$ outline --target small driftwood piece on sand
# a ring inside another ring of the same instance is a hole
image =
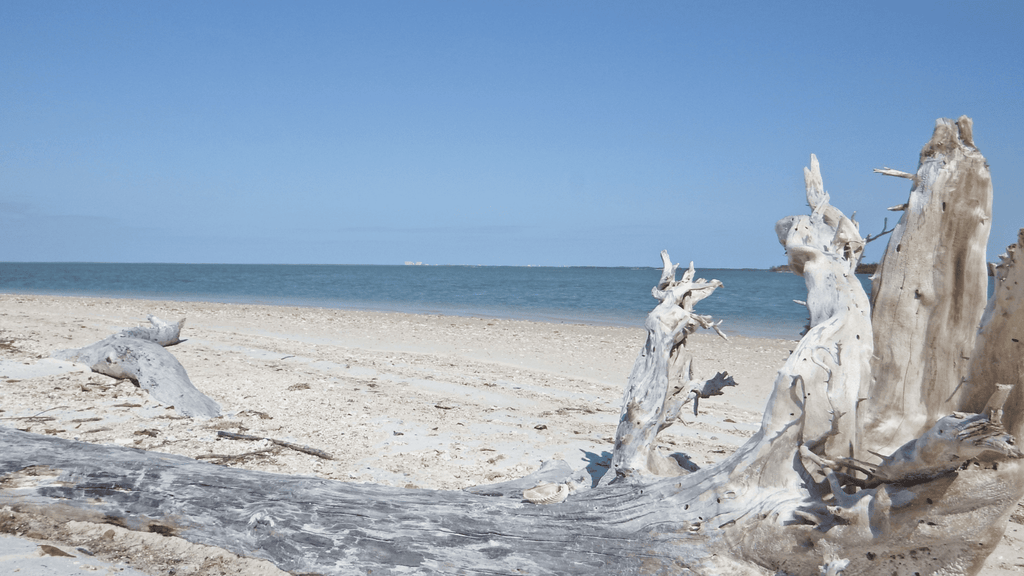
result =
[[[195,456],[197,460],[210,460],[222,465],[232,461],[244,460],[251,457],[272,455],[277,454],[282,450],[281,446],[275,445],[271,447],[244,453],[238,454],[220,454],[212,453]]]
[[[263,437],[223,431],[218,431],[217,435],[224,438],[253,441],[260,441],[267,440],[277,445],[308,454],[324,459],[333,460],[333,456],[327,452],[319,449],[282,440],[267,437]]]
[[[189,378],[184,368],[171,353],[163,348],[180,343],[180,331],[186,320],[171,324],[149,315],[150,327],[137,327],[124,330],[92,345],[77,349],[60,350],[51,354],[54,358],[86,364],[95,372],[122,379],[129,379],[147,391],[157,401],[174,407],[182,416],[208,418],[217,417],[221,412],[219,405],[196,388]]]
[[[99,446],[0,428],[0,502],[22,512],[116,524],[137,530],[159,532],[269,560],[286,571],[327,574],[407,573],[424,574],[653,574],[766,576],[911,574],[976,575],[1001,538],[1007,521],[1024,494],[1024,460],[1013,435],[1024,426],[1021,357],[1024,286],[1018,255],[1024,251],[1024,232],[1000,265],[996,298],[985,313],[984,256],[990,211],[988,171],[972,140],[970,119],[940,120],[922,156],[909,201],[876,276],[875,310],[854,273],[865,243],[856,223],[831,204],[815,157],[804,174],[810,213],[783,219],[775,227],[793,271],[805,279],[811,326],[779,371],[759,431],[729,458],[691,474],[656,452],[657,433],[673,420],[687,400],[715,394],[731,382],[723,375],[706,384],[692,381],[685,337],[695,325],[713,325],[692,308],[720,284],[693,279],[692,269],[676,280],[676,266],[663,254],[664,275],[653,293],[660,302],[646,320],[648,337],[626,386],[610,469],[596,486],[562,462],[521,480],[456,492],[413,490],[253,472],[115,446]]]

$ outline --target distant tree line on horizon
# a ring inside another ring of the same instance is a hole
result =
[[[877,263],[858,263],[855,272],[857,274],[874,274],[878,265]],[[790,266],[787,264],[783,264],[770,267],[769,272],[781,272],[779,273],[791,272]]]
[[[857,274],[874,274],[878,266],[878,263],[858,263],[855,272]],[[788,264],[783,264],[770,267],[769,272],[781,272],[779,273],[792,272]],[[995,263],[990,262],[988,266],[988,276],[994,276]]]

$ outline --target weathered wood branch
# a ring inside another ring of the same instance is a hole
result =
[[[663,274],[653,293],[660,302],[647,318],[648,337],[627,383],[610,473],[595,489],[581,490],[567,464],[550,463],[527,479],[460,492],[406,490],[251,472],[114,446],[96,446],[0,428],[0,502],[21,511],[109,523],[170,534],[270,561],[289,571],[346,574],[385,570],[426,574],[591,574],[599,569],[614,574],[792,575],[975,574],[998,542],[1013,506],[1024,496],[1024,466],[1015,433],[1023,427],[1020,336],[1024,282],[1016,254],[1024,245],[1024,234],[1008,252],[975,349],[965,344],[980,320],[990,187],[983,159],[973,146],[970,120],[940,121],[924,152],[908,206],[892,237],[877,278],[874,310],[854,273],[865,243],[852,219],[831,204],[815,157],[804,174],[811,214],[785,218],[775,226],[793,271],[805,278],[810,327],[780,370],[758,432],[726,460],[685,476],[653,451],[657,434],[677,416],[688,399],[714,393],[730,381],[724,374],[706,383],[694,383],[685,339],[697,326],[714,327],[709,317],[696,314],[692,307],[722,284],[694,279],[693,266],[676,281],[677,268],[663,252]]]
[[[180,332],[185,320],[172,324],[165,322],[154,316],[148,316],[151,327],[137,327],[123,330],[101,341],[82,348],[56,351],[52,354],[54,358],[87,364],[95,372],[122,379],[129,379],[147,391],[157,401],[175,408],[177,412],[185,416],[209,418],[221,415],[219,405],[196,388],[189,378],[185,369],[175,357],[163,348],[180,343]]]
[[[997,393],[990,401],[991,406],[981,414],[954,413],[941,419],[921,437],[909,442],[891,455],[883,457],[881,463],[875,466],[850,460],[841,461],[860,471],[865,472],[869,479],[860,486],[874,487],[883,483],[896,484],[909,484],[920,478],[934,477],[957,470],[966,463],[992,453],[1008,458],[1020,458],[1024,456],[1015,445],[1015,440],[1001,424],[1000,417],[1010,386],[1005,386],[1005,391]]]
[[[869,235],[864,238],[865,244],[875,241],[884,236],[892,233],[895,228],[888,228],[888,220],[884,218],[882,230],[880,233],[873,235]]]
[[[898,170],[885,167],[881,169],[873,169],[873,172],[884,175],[914,180],[915,178],[915,174],[913,174]]]
[[[699,327],[718,329],[710,317],[694,313],[694,305],[711,294],[723,284],[717,280],[694,279],[695,271],[692,263],[679,281],[675,278],[678,264],[672,264],[667,252],[662,251],[663,272],[659,283],[651,292],[660,302],[645,321],[648,336],[631,372],[624,397],[609,471],[602,482],[641,481],[650,476],[676,476],[687,473],[676,460],[657,454],[656,435],[677,419],[682,406],[688,401],[696,402],[703,387],[692,382],[692,358],[685,351],[686,338]],[[670,391],[670,378],[677,375],[682,381]],[[723,381],[717,391],[723,386],[736,383]]]
[[[699,400],[725,394],[723,389],[737,385],[736,381],[726,372],[720,372],[710,379],[705,381],[693,381],[691,360],[680,374],[680,382],[673,387],[667,398],[664,410],[665,416],[661,429],[665,429],[676,421],[680,419],[682,410],[687,404],[692,403],[694,417],[698,414]]]
[[[334,459],[332,455],[326,451],[311,447],[278,439],[223,431],[218,431],[217,436],[232,439],[255,441],[261,441],[266,440],[276,445],[319,457],[323,459],[330,460]]]

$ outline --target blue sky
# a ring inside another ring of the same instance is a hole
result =
[[[862,232],[876,233],[899,216],[884,209],[905,202],[910,182],[871,174],[882,165],[912,171],[938,117],[973,117],[975,141],[991,165],[996,196],[989,259],[993,261],[1024,223],[1024,2],[532,2],[528,1],[288,2],[58,2],[10,0],[0,3],[0,261],[69,261],[396,264],[409,260],[435,264],[658,266],[660,249],[703,267],[765,267],[785,261],[772,229],[777,219],[806,211],[801,170],[816,153],[833,203],[861,222]],[[882,245],[870,244],[866,260],[878,259]]]

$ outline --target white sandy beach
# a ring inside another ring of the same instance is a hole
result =
[[[89,442],[115,444],[182,455],[228,466],[414,488],[453,489],[520,478],[550,459],[564,459],[574,468],[598,469],[610,453],[625,382],[646,334],[642,329],[480,318],[250,305],[17,295],[0,295],[0,425]],[[739,384],[724,396],[700,402],[701,413],[659,435],[666,453],[682,453],[700,467],[723,458],[756,430],[777,371],[796,341],[734,337],[727,342],[712,334],[696,334],[689,341],[699,377],[727,370]],[[91,373],[78,365],[47,359],[54,350],[87,346],[127,327],[145,324],[149,313],[171,322],[187,317],[181,343],[169,349],[187,370],[194,385],[221,405],[225,415],[211,420],[190,420],[159,404],[131,383]],[[152,574],[242,574],[275,572],[215,550],[205,556],[190,545],[153,542],[165,537],[94,526],[54,527],[5,511],[0,532],[34,536],[57,545],[84,547]],[[1014,524],[988,563],[985,574],[1009,574],[1024,570],[1019,524]],[[218,430],[272,438],[328,452],[330,460],[272,443],[218,438]]]

